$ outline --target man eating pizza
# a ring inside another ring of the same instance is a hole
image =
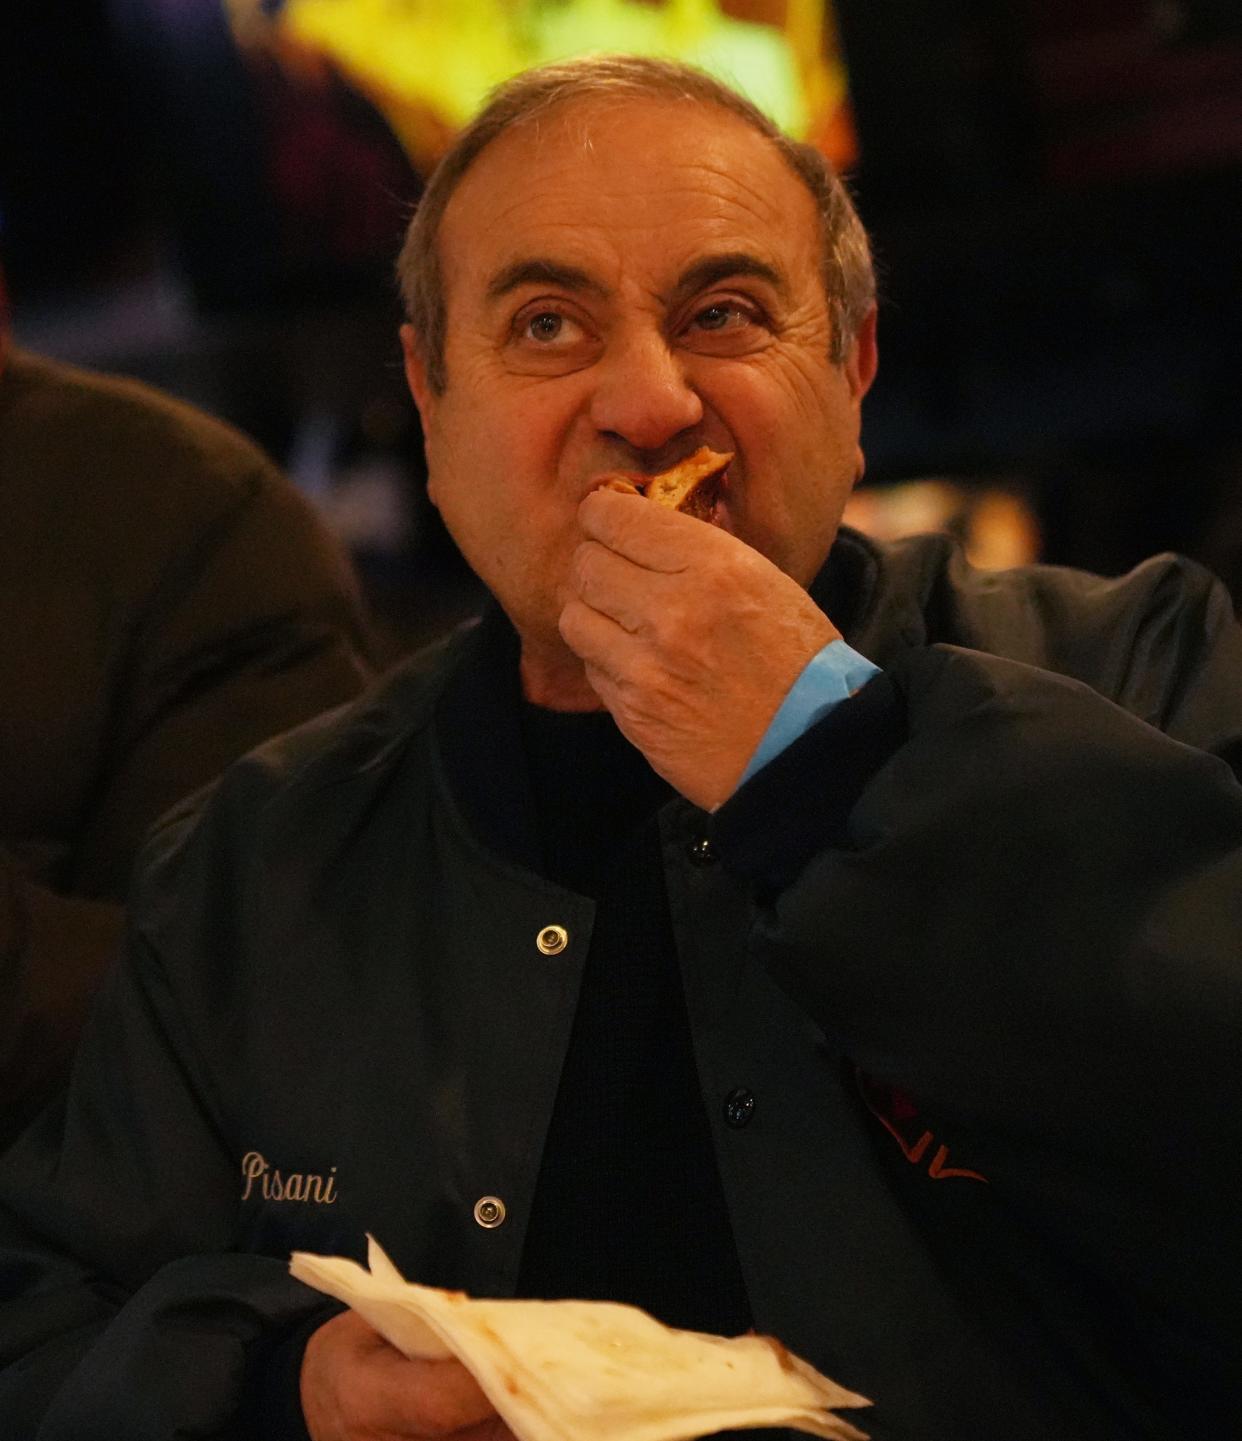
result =
[[[426,431],[431,499],[496,603],[478,626],[401,669],[368,701],[263,748],[155,831],[138,871],[131,950],[94,1017],[67,1104],[30,1132],[2,1170],[0,1416],[41,1441],[202,1435],[345,1439],[505,1435],[491,1402],[456,1359],[403,1356],[361,1318],[286,1274],[291,1251],[360,1257],[369,1230],[411,1280],[475,1295],[630,1302],[671,1326],[726,1336],[761,1331],[875,1405],[857,1419],[885,1441],[1051,1441],[1225,1435],[1242,1410],[1239,1220],[1231,1182],[1242,1138],[1234,1091],[1242,953],[1242,649],[1224,592],[1194,566],[1166,557],[1113,582],[1049,567],[980,577],[942,536],[879,547],[839,525],[861,467],[860,406],[876,371],[875,288],[865,234],[839,179],[723,85],[675,64],[614,56],[529,72],[500,89],[430,180],[401,255],[406,373]],[[654,481],[705,448],[730,460],[699,515],[650,502]]]

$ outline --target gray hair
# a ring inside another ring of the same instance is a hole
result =
[[[705,72],[678,62],[633,55],[611,55],[555,63],[523,72],[497,87],[480,113],[463,129],[433,171],[410,224],[396,265],[398,284],[432,391],[442,393],[447,381],[445,358],[446,306],[438,244],[439,228],[448,205],[466,171],[489,144],[513,127],[527,123],[570,101],[582,99],[674,99],[727,110],[769,140],[810,192],[819,216],[823,246],[822,270],[832,326],[830,359],[840,365],[875,300],[876,284],[869,240],[846,187],[817,148],[788,138],[756,105]]]

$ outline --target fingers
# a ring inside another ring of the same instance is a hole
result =
[[[573,557],[570,576],[570,592],[576,599],[615,622],[632,634],[642,628],[659,602],[660,583],[666,577],[639,566],[595,540],[587,540],[577,547]]]
[[[713,528],[651,501],[605,489],[597,489],[586,496],[579,506],[578,519],[584,535],[600,542],[610,550],[651,571],[676,573],[684,569],[699,549],[712,543]]]
[[[456,1360],[412,1360],[399,1353],[354,1312],[345,1312],[322,1325],[310,1339],[304,1355],[301,1378],[301,1398],[308,1431],[314,1441],[349,1441],[455,1437],[460,1433],[477,1433],[477,1441],[491,1441],[487,1428],[498,1425],[495,1409],[466,1368]],[[504,1426],[493,1433],[496,1441],[508,1441]]]
[[[617,621],[582,600],[571,599],[562,610],[559,620],[560,634],[571,650],[591,668],[596,668],[611,676],[622,675],[636,655],[637,645],[633,635]]]
[[[390,1346],[385,1347],[386,1354],[373,1373],[374,1389],[368,1425],[381,1434],[391,1431],[396,1436],[416,1438],[443,1437],[496,1420],[495,1409],[471,1374],[458,1360],[410,1360]]]

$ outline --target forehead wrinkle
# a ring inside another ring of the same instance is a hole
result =
[[[703,156],[665,162],[657,185],[645,168],[630,176],[618,171],[606,153],[593,152],[589,155],[557,156],[551,165],[542,161],[516,166],[508,174],[520,173],[522,183],[516,193],[491,197],[491,225],[502,225],[516,214],[534,207],[552,212],[560,205],[569,205],[577,216],[584,200],[620,210],[623,223],[642,224],[635,214],[635,204],[648,204],[665,212],[679,193],[688,197],[700,195],[723,207],[735,206],[767,224],[784,214],[773,198],[771,180],[748,183],[727,160]],[[773,162],[773,173],[805,194],[805,189],[775,154],[761,153]],[[476,176],[468,174],[449,206],[453,210],[459,197],[464,201]],[[584,170],[602,177],[594,184]],[[485,184],[492,178],[479,175]]]
[[[550,126],[521,127],[498,139],[498,154],[485,153],[464,177],[449,207],[480,184],[491,189],[497,169],[509,181],[520,176],[520,192],[512,197],[500,215],[529,201],[548,205],[586,190],[598,196],[610,191],[623,204],[640,197],[654,199],[683,183],[689,191],[711,188],[712,181],[745,195],[770,218],[775,208],[769,192],[776,183],[792,184],[805,193],[805,188],[770,141],[725,114],[691,150],[687,137],[662,133],[657,140],[685,141],[679,154],[663,153],[660,185],[653,188],[651,170],[645,165],[633,169],[632,180],[616,169],[612,145],[596,146],[591,122],[599,117],[608,131],[625,122],[625,106],[597,107],[593,102],[580,112],[576,105],[552,118]],[[738,169],[767,171],[750,184],[738,174]],[[586,185],[586,177],[594,172],[602,175],[602,184]],[[636,119],[641,123],[650,107],[636,105]],[[667,108],[659,103],[650,108],[658,111]]]

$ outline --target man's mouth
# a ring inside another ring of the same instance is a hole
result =
[[[597,478],[592,488],[604,487],[640,493],[657,503],[712,523],[718,523],[721,503],[728,489],[728,473],[734,452],[716,452],[702,445],[693,453],[667,469],[652,475],[633,472],[611,472]]]

